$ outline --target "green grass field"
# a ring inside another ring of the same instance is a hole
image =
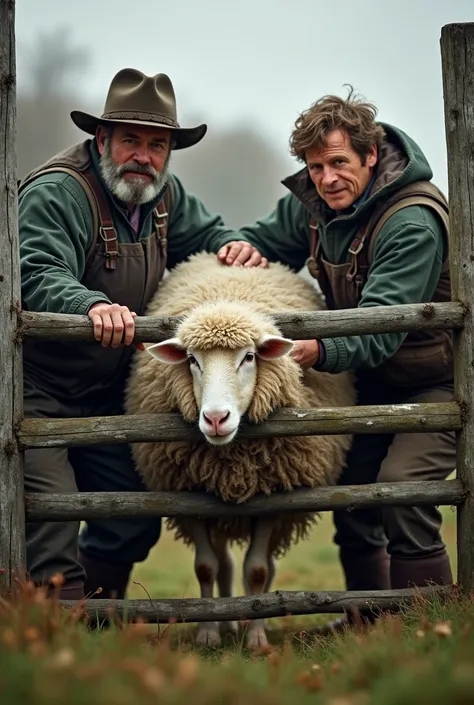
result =
[[[156,625],[123,625],[104,632],[90,632],[74,612],[63,613],[56,603],[26,589],[13,603],[0,603],[0,703],[7,705],[141,705],[184,705],[191,699],[194,705],[288,705],[298,704],[363,705],[465,705],[474,702],[474,606],[471,596],[421,602],[403,613],[381,621],[369,630],[324,637],[311,634],[312,618],[303,617],[274,620],[275,629],[268,634],[273,647],[264,654],[249,654],[241,641],[215,650],[195,650],[192,641],[193,626],[173,625],[157,629]],[[342,576],[332,539],[331,515],[326,513],[310,539],[298,545],[280,564],[274,589],[343,589]],[[190,597],[198,595],[191,552],[175,542],[166,532],[146,562],[136,568],[130,597]],[[444,508],[444,537],[456,568],[454,509]]]
[[[294,547],[288,555],[278,563],[278,570],[273,589],[294,590],[337,590],[344,589],[342,572],[337,557],[337,548],[332,541],[333,529],[331,512],[323,512],[321,516],[321,521],[314,529],[310,538]],[[146,598],[145,588],[153,598],[178,597],[199,597],[199,587],[193,571],[193,552],[183,545],[177,542],[165,531],[161,539],[144,563],[137,566],[132,579],[138,583],[131,586],[129,597],[134,598]],[[454,508],[446,507],[443,511],[443,537],[448,547],[453,563],[453,571],[456,571],[456,516]],[[237,574],[236,589],[241,590],[240,574]],[[243,553],[237,551],[239,570]]]

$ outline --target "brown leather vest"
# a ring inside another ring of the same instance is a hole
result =
[[[433,209],[443,222],[448,242],[449,228],[448,205],[440,190],[429,181],[417,181],[399,190],[391,198],[379,205],[359,232],[349,248],[350,259],[348,263],[337,265],[331,264],[322,256],[316,221],[312,217],[310,223],[310,254],[307,263],[310,274],[318,281],[329,309],[357,308],[373,257],[376,237],[387,220],[396,211],[410,205],[424,205]],[[452,332],[448,330],[409,331],[401,346],[393,356],[376,368],[360,373],[376,382],[382,382],[392,385],[407,387],[416,387],[451,382],[453,378],[453,353]],[[451,300],[449,257],[446,253],[437,287],[431,301],[444,302]]]
[[[154,227],[149,237],[133,243],[125,244],[118,242],[111,209],[102,183],[92,168],[86,141],[57,155],[27,176],[21,184],[21,189],[41,174],[62,171],[74,176],[82,185],[88,197],[92,212],[94,225],[92,242],[86,257],[86,266],[80,282],[90,290],[102,292],[113,302],[126,306],[139,315],[143,315],[165,272],[167,257],[167,222],[170,194],[168,189],[165,196],[156,207],[154,214]],[[36,386],[56,397],[88,401],[106,394],[120,401],[134,346],[122,346],[115,349],[102,347],[96,342],[55,342],[27,339],[23,347],[24,371],[26,377]]]

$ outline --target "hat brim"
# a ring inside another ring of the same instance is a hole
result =
[[[178,128],[156,122],[140,120],[114,120],[97,117],[81,111],[75,110],[70,113],[71,119],[78,128],[94,136],[98,125],[117,124],[132,124],[142,126],[161,127],[170,130],[173,134],[174,143],[173,150],[188,148],[198,143],[205,135],[207,131],[207,124],[202,124],[192,128]]]

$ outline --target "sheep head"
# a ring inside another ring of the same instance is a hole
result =
[[[288,354],[294,346],[293,342],[273,332],[274,326],[264,317],[239,304],[219,302],[198,307],[179,326],[176,336],[157,344],[147,347],[147,351],[162,364],[187,365],[191,373],[194,396],[199,413],[199,427],[206,440],[212,445],[224,445],[231,442],[237,434],[242,416],[248,412],[255,400],[259,375],[259,364],[271,363]]]

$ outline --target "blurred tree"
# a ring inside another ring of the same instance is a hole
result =
[[[82,103],[80,96],[80,81],[85,79],[90,63],[90,56],[86,48],[74,45],[69,28],[60,27],[39,36],[32,46],[18,45],[19,80],[17,102],[17,127],[18,173],[19,178],[57,152],[83,138],[83,134],[74,125],[69,116],[70,111]]]
[[[275,206],[277,199],[286,192],[280,182],[294,167],[289,159],[259,133],[254,126],[246,124],[218,131],[210,127],[204,139],[192,149],[173,154],[172,169],[183,181],[186,187],[204,200],[210,209],[220,212],[229,226],[239,227],[264,215]],[[187,119],[184,124],[198,124],[199,121]]]
[[[26,47],[23,59],[26,65],[25,83],[29,86],[29,91],[33,96],[62,98],[70,92],[72,79],[79,80],[84,79],[84,71],[90,66],[90,56],[85,47],[74,46],[71,40],[71,30],[66,27],[53,29],[50,33],[41,33],[32,47]]]

